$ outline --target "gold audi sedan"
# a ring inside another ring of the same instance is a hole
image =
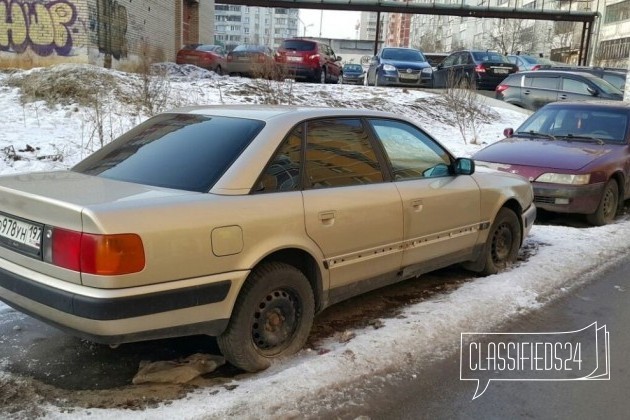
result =
[[[108,344],[196,334],[215,335],[226,359],[244,371],[265,369],[273,359],[297,352],[307,339],[315,313],[346,298],[458,262],[483,275],[495,273],[512,263],[536,216],[531,185],[521,177],[484,168],[476,171],[472,159],[456,158],[412,121],[389,113],[350,109],[244,106],[204,106],[171,111],[147,120],[67,171],[32,173],[0,177],[0,299],[13,307],[83,338]]]

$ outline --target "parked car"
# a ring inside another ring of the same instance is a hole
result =
[[[567,71],[592,74],[608,82],[623,92],[624,92],[627,73],[627,69],[614,68],[598,67],[575,66],[561,65],[544,66],[543,68],[546,69],[561,71]]]
[[[505,129],[506,138],[483,149],[473,156],[477,164],[521,175],[533,182],[534,200],[538,208],[554,212],[584,214],[592,225],[602,225],[611,222],[624,200],[630,198],[630,104],[616,101],[591,101],[587,102],[556,102],[545,106],[532,115],[517,130]]]
[[[507,57],[510,62],[518,66],[518,71],[530,71],[542,69],[546,67],[551,67],[560,64],[553,61],[549,59],[542,57],[524,54],[508,54]]]
[[[20,310],[90,340],[110,344],[194,334],[216,335],[222,352],[229,362],[249,372],[266,368],[272,359],[297,352],[307,340],[315,312],[356,294],[459,262],[480,273],[495,273],[516,260],[519,249],[536,216],[531,185],[521,177],[492,170],[476,171],[473,160],[455,157],[409,119],[385,112],[350,109],[219,105],[175,110],[150,118],[68,170],[0,176],[0,299]]]
[[[375,56],[371,59],[367,74],[365,81],[366,85],[383,86],[394,85],[417,86],[428,86],[431,82],[432,67],[426,59],[420,50],[409,48],[385,47]]]
[[[529,110],[536,110],[548,103],[559,101],[568,101],[597,99],[622,100],[624,95],[621,91],[602,79],[585,73],[577,73],[565,71],[547,70],[528,71],[511,75],[495,88],[495,98]]]
[[[258,45],[250,45],[244,44],[237,46],[227,54],[227,68],[230,75],[239,75],[253,77],[274,78],[278,77],[277,65],[274,58],[274,54],[272,49],[266,46]]]
[[[221,76],[226,68],[225,49],[219,45],[197,44],[192,44],[185,46],[177,52],[176,59],[176,64],[192,64],[213,71]]]
[[[329,45],[320,41],[298,38],[284,39],[276,52],[275,59],[284,69],[290,77],[293,77],[319,83],[337,83],[342,73],[340,62],[343,58],[336,55]]]
[[[434,69],[449,55],[448,53],[432,52],[423,52],[423,56],[424,55],[426,59],[432,67]]]
[[[343,66],[342,71],[342,76],[341,81],[345,84],[363,84],[364,80],[364,76],[365,72],[361,64],[356,64],[348,63]]]
[[[476,50],[464,50],[452,53],[441,62],[433,73],[433,87],[442,88],[461,85],[474,86],[478,89],[494,90],[498,84],[508,76],[518,70],[517,66],[513,64],[503,55],[497,52]]]

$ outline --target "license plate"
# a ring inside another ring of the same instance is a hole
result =
[[[509,73],[509,69],[505,68],[493,68],[494,72],[498,74],[505,74]]]
[[[297,57],[289,56],[288,58],[287,56],[287,61],[294,62],[300,62],[302,61],[302,57]]]
[[[248,61],[249,59],[249,58],[245,56],[241,56],[236,59],[239,61]]]
[[[417,79],[417,75],[413,74],[403,73],[399,73],[399,77],[402,79],[415,80]]]
[[[4,245],[16,250],[34,255],[40,255],[43,226],[12,217],[4,214],[0,214],[0,242]]]

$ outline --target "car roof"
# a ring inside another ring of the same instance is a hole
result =
[[[524,71],[513,74],[514,75],[557,75],[559,76],[568,74],[591,79],[600,79],[600,78],[589,73],[585,72],[558,70],[545,69],[543,70]]]
[[[630,102],[619,101],[609,100],[587,100],[583,101],[554,102],[550,103],[545,107],[559,107],[582,108],[594,108],[617,109],[630,111]]]
[[[390,112],[361,109],[318,107],[273,105],[209,105],[207,106],[195,106],[176,109],[169,111],[171,113],[186,113],[202,115],[252,119],[264,121],[271,121],[275,119],[290,120],[294,123],[312,118],[333,117],[343,117],[370,116],[408,120]]]

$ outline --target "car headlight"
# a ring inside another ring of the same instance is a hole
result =
[[[421,72],[425,74],[429,74],[433,72],[433,71],[432,67],[426,67],[428,68],[423,68]]]
[[[397,71],[396,67],[395,67],[392,65],[388,64],[384,64],[383,66],[383,70],[386,71]]]
[[[579,174],[581,175],[573,174],[549,173],[544,173],[538,177],[535,181],[537,182],[552,183],[562,184],[579,185],[584,185],[589,183],[590,179],[590,174]]]

